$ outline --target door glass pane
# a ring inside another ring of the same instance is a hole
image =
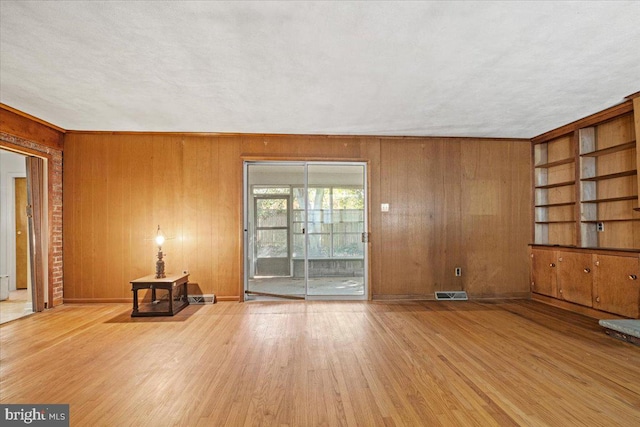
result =
[[[343,257],[356,258],[364,256],[363,247],[361,240],[361,234],[345,233],[335,233],[333,239],[334,257]]]
[[[305,252],[304,253],[305,240],[304,236],[301,232],[293,235],[292,258],[304,260],[304,256]]]
[[[309,234],[308,240],[309,238],[308,256],[310,259],[317,258],[325,258],[330,257],[331,245],[330,238],[330,234]]]
[[[258,229],[256,235],[256,250],[258,258],[275,258],[280,257],[285,259],[288,255],[288,251],[287,230],[262,230]]]
[[[342,295],[357,296],[364,296],[364,268],[365,244],[361,241],[364,228],[365,191],[364,184],[364,165],[345,165],[309,164],[308,169],[308,267],[308,295],[317,295],[338,296]]]
[[[256,219],[257,225],[259,227],[288,227],[288,199],[258,198],[256,200],[256,207],[258,215]]]

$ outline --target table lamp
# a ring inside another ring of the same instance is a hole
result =
[[[158,247],[158,252],[157,254],[158,260],[156,263],[156,278],[165,278],[165,263],[163,259],[162,245],[165,240],[165,236],[158,224],[157,233],[155,238],[155,242]]]

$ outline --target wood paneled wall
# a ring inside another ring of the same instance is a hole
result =
[[[530,231],[530,173],[528,140],[237,135],[233,136],[72,132],[65,134],[64,195],[64,234],[65,302],[130,300],[130,279],[153,273],[155,260],[152,238],[159,223],[170,239],[165,245],[167,271],[189,270],[200,292],[230,299],[241,297],[242,265],[242,159],[353,160],[369,162],[370,216],[370,287],[373,298],[412,297],[433,297],[434,290],[465,289],[474,297],[528,296],[528,270],[527,247]],[[390,203],[390,212],[380,213],[380,203]],[[463,277],[454,278],[454,267],[462,267]]]
[[[513,141],[458,139],[431,139],[409,141],[382,140],[381,153],[381,202],[390,204],[390,212],[382,214],[381,241],[382,280],[373,286],[374,296],[420,297],[433,295],[436,290],[465,290],[473,297],[524,296],[528,293],[526,244],[528,240],[529,229],[527,208],[530,200],[527,149],[524,145]],[[462,276],[454,277],[455,267],[462,268]]]

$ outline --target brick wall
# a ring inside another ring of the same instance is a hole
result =
[[[49,272],[48,276],[49,286],[48,292],[49,298],[48,308],[61,304],[63,296],[63,252],[62,245],[63,241],[62,224],[63,217],[62,162],[62,151],[30,140],[12,135],[4,132],[0,132],[0,146],[4,146],[21,151],[25,154],[35,155],[47,159],[48,183],[48,205],[49,249],[48,258]]]

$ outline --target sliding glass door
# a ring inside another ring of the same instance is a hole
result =
[[[366,238],[366,165],[362,163],[278,162],[246,162],[245,167],[245,299],[273,297],[304,299],[366,299]]]

